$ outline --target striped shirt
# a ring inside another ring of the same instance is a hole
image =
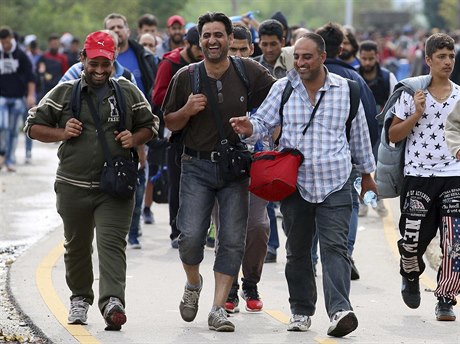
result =
[[[250,119],[253,126],[253,135],[245,140],[252,142],[271,134],[280,123],[279,109],[281,101],[281,96],[289,78],[293,87],[293,92],[284,107],[284,116],[280,148],[298,148],[303,154],[305,159],[299,169],[297,185],[301,195],[306,201],[313,203],[323,202],[330,194],[341,189],[348,180],[352,167],[351,159],[360,173],[370,173],[374,171],[375,165],[364,110],[361,102],[356,116],[352,123],[350,143],[346,139],[346,122],[349,115],[350,105],[350,92],[346,79],[330,72],[324,67],[326,71],[326,79],[324,84],[316,95],[316,103],[319,99],[322,91],[326,91],[312,122],[304,137],[302,132],[309,120],[314,107],[310,103],[307,91],[295,70],[289,71],[286,78],[278,80],[272,87],[266,99]]]

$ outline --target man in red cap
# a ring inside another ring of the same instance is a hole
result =
[[[96,226],[97,248],[99,259],[99,294],[98,305],[107,325],[106,330],[119,330],[126,321],[125,309],[126,263],[126,236],[129,230],[135,198],[123,199],[114,197],[100,190],[99,183],[105,159],[91,110],[91,102],[97,111],[94,115],[99,117],[108,148],[113,157],[131,158],[130,149],[143,144],[157,135],[158,125],[158,118],[152,114],[150,106],[146,99],[135,85],[122,77],[117,83],[121,91],[120,100],[115,94],[115,81],[110,79],[116,52],[114,41],[110,34],[99,31],[87,35],[80,57],[84,68],[80,79],[67,81],[58,85],[43,98],[38,106],[31,109],[26,123],[25,130],[30,138],[45,142],[61,142],[58,154],[60,162],[57,170],[55,186],[57,210],[63,221],[65,241],[65,252],[64,257],[67,284],[72,293],[70,298],[71,302],[68,320],[68,324],[86,324],[88,308],[95,301],[92,286],[94,278],[91,258],[94,230]],[[73,99],[73,88],[76,81],[80,81],[80,99]],[[80,100],[80,110],[77,115],[70,106]],[[126,126],[118,128],[123,115]],[[120,109],[121,97],[126,104],[124,109]]]
[[[185,22],[181,16],[177,15],[172,15],[174,16],[169,17],[167,21],[167,32],[168,38],[164,40],[162,44],[157,49],[157,56],[162,58],[165,53],[184,46]]]

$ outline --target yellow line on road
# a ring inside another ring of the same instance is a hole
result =
[[[385,201],[386,207],[388,211],[388,215],[383,218],[383,224],[385,236],[387,241],[395,256],[399,258],[400,256],[397,244],[397,242],[399,239],[399,229],[397,225],[393,222],[394,217],[393,213],[389,204]],[[421,282],[427,287],[432,290],[436,290],[436,282],[425,274],[422,274],[420,277]]]
[[[66,330],[81,344],[100,344],[100,342],[95,338],[81,325],[71,325],[67,324],[67,314],[68,310],[59,297],[52,283],[52,271],[58,259],[63,255],[64,251],[63,242],[54,247],[44,259],[40,263],[36,271],[36,283],[39,291],[44,301],[52,313]]]

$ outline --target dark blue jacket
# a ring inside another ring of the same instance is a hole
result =
[[[331,58],[327,58],[324,64],[328,68],[329,72],[337,74],[341,76],[358,82],[361,92],[361,101],[363,105],[367,121],[371,143],[372,147],[376,144],[378,137],[378,123],[375,117],[377,115],[376,106],[375,100],[371,90],[367,85],[365,81],[353,67],[342,61],[338,59]]]

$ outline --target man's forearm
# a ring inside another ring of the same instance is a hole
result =
[[[50,127],[43,125],[36,124],[31,126],[28,133],[31,138],[43,142],[47,143],[52,142],[58,142],[66,139],[64,133],[64,128],[60,128]]]
[[[152,139],[154,135],[153,134],[153,130],[149,128],[141,128],[132,134],[134,146],[139,146],[144,144]]]

